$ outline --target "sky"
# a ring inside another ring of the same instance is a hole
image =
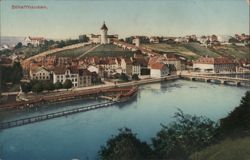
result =
[[[244,33],[249,34],[249,6],[246,0],[0,0],[0,16],[1,20],[0,26],[1,36],[42,36],[48,38],[64,39],[69,38],[75,38],[82,34],[99,34],[104,20],[109,29],[108,34],[117,34],[122,38],[133,35],[162,36],[181,36],[194,34],[199,35],[207,35],[211,34],[224,35],[232,35],[236,33]],[[27,5],[34,6],[45,6],[47,9],[13,9],[12,5],[17,6]]]

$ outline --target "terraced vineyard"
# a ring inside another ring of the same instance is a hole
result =
[[[218,53],[223,56],[227,56],[232,58],[241,59],[246,59],[250,60],[250,48],[245,46],[239,46],[229,45],[227,46],[221,46],[215,47],[210,50],[212,50]]]
[[[101,45],[95,49],[86,54],[85,56],[91,57],[92,56],[103,57],[107,56],[112,57],[121,56],[125,57],[129,57],[133,56],[133,54],[134,52],[127,50],[123,50],[123,49],[116,46],[117,45],[109,44],[104,44],[106,45]]]
[[[80,47],[75,49],[71,49],[63,51],[57,52],[56,55],[60,57],[70,57],[75,58],[79,56],[88,50],[95,46],[95,44],[90,44],[92,45],[87,45],[83,47]]]
[[[249,47],[243,46],[236,46],[232,45],[222,46],[207,48],[203,46],[198,43],[184,43],[182,44],[146,44],[142,45],[152,49],[163,52],[174,52],[179,55],[180,55],[189,59],[196,59],[200,57],[201,56],[207,56],[205,55],[212,57],[225,56],[238,59],[249,59],[250,61],[250,51]]]

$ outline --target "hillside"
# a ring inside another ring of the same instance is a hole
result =
[[[191,155],[190,159],[193,160],[237,160],[249,160],[250,158],[250,136],[247,137],[235,139],[227,139],[223,141],[218,144],[211,146],[195,154]]]
[[[232,45],[213,47],[207,48],[203,46],[198,43],[184,43],[182,44],[145,44],[141,45],[158,51],[165,52],[176,52],[176,54],[180,55],[189,59],[196,59],[200,57],[201,56],[207,56],[205,55],[212,57],[225,56],[238,59],[249,59],[250,61],[250,51],[249,47],[243,46],[236,46]]]
[[[88,45],[81,47],[73,49],[66,50],[55,53],[57,55],[55,56],[64,57],[70,57],[74,58],[79,56],[83,54],[88,50],[95,46],[94,44],[90,44],[92,45]]]
[[[123,50],[123,49],[116,46],[117,45],[109,44],[104,44],[106,45],[101,45],[96,48],[93,50],[87,53],[85,56],[89,57],[94,56],[103,56],[101,57],[110,56],[110,57],[117,56],[122,56],[129,57],[133,56],[133,54],[134,52],[127,50]]]
[[[232,58],[241,59],[246,59],[250,60],[250,48],[245,46],[239,46],[229,45],[227,46],[220,46],[211,48],[211,50],[217,53],[218,53],[223,56],[227,56]]]

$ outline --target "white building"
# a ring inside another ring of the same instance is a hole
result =
[[[90,42],[96,44],[100,44],[101,42],[101,36],[100,35],[90,34],[88,36]]]
[[[155,63],[151,65],[150,68],[150,77],[153,78],[159,78],[164,77],[169,75],[169,69],[167,65],[168,64],[160,63]]]
[[[101,44],[107,44],[108,42],[108,32],[107,34],[108,30],[108,29],[106,25],[105,26],[105,22],[104,22],[102,27],[101,28],[101,33],[100,31],[101,37]]]
[[[136,47],[139,47],[140,45],[140,39],[138,38],[134,38],[136,39],[133,39],[132,43],[135,44]]]
[[[45,39],[42,37],[26,37],[24,40],[23,45],[28,46],[28,44],[33,44],[31,45],[37,46],[44,43]]]
[[[30,79],[35,80],[50,80],[50,73],[46,68],[42,67],[37,67],[33,69],[30,69],[30,74],[29,72],[30,76]]]
[[[78,70],[74,68],[73,68],[58,67],[54,68],[53,73],[53,83],[59,82],[64,83],[67,79],[71,80],[71,81],[73,85],[73,87],[77,87],[78,85],[78,80],[79,76],[78,74]]]

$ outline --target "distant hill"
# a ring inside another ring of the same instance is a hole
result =
[[[1,37],[0,38],[0,46],[6,45],[10,46],[14,46],[19,42],[23,42],[23,41],[25,37],[15,37],[3,36]]]

